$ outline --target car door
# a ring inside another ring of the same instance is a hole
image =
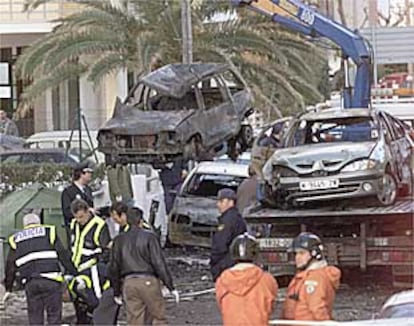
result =
[[[400,182],[404,180],[404,178],[410,178],[409,169],[409,160],[410,156],[409,154],[410,150],[407,142],[405,136],[405,131],[393,121],[394,118],[384,112],[380,112],[380,116],[386,126],[390,139],[390,149],[391,151],[393,164],[395,169],[394,173]]]

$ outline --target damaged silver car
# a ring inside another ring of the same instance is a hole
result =
[[[207,247],[211,246],[211,235],[216,229],[218,221],[219,212],[216,206],[217,196],[218,191],[223,188],[230,188],[236,191],[241,182],[248,177],[248,165],[223,162],[201,162],[190,173],[183,184],[175,200],[173,208],[170,214],[169,227],[169,238],[170,242],[182,245],[191,245]]]
[[[283,149],[277,150],[264,166],[263,171],[267,185],[266,196],[276,206],[289,206],[318,201],[352,199],[363,197],[373,197],[377,203],[386,206],[393,204],[399,194],[412,194],[413,178],[410,163],[412,155],[412,148],[403,123],[385,112],[373,109],[329,109],[324,111],[306,113],[294,119],[287,132]]]
[[[253,133],[251,125],[243,125],[243,120],[252,113],[250,91],[238,73],[225,64],[207,63],[187,64],[169,64],[141,78],[137,84],[132,96],[128,97],[123,104],[118,98],[112,118],[99,130],[98,139],[99,144],[98,149],[105,154],[107,164],[124,163],[150,163],[154,165],[163,164],[178,158],[198,160],[206,159],[205,154],[213,156],[224,147],[234,157],[237,146],[244,150],[252,145]],[[227,142],[227,146],[222,146]]]

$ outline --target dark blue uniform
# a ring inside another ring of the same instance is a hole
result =
[[[245,222],[237,208],[233,207],[224,212],[218,219],[219,225],[218,223],[217,231],[213,234],[210,263],[210,268],[214,282],[226,268],[232,267],[235,263],[232,259],[229,250],[229,248],[231,243],[235,237],[246,232],[247,230]]]

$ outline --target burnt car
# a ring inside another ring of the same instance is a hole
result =
[[[154,165],[163,164],[179,158],[198,160],[211,158],[202,156],[206,154],[212,157],[227,144],[228,152],[234,157],[237,148],[241,147],[242,151],[252,145],[253,133],[251,126],[242,124],[243,120],[252,113],[250,91],[236,71],[225,64],[209,63],[198,63],[194,64],[169,64],[141,78],[131,94],[123,104],[118,98],[113,116],[98,132],[98,149],[105,154],[107,164],[121,163],[150,163]]]
[[[173,243],[183,245],[188,245],[208,247],[211,245],[211,235],[216,229],[218,221],[219,212],[216,206],[217,194],[220,189],[226,188],[230,188],[236,191],[241,182],[248,177],[248,165],[228,162],[201,162],[195,167],[187,177],[176,197],[173,208],[170,214],[169,227],[169,240]]]
[[[319,201],[351,199],[369,196],[375,198],[375,203],[386,206],[394,203],[398,195],[412,193],[413,180],[410,165],[412,153],[409,137],[402,122],[383,111],[372,109],[327,109],[322,111],[304,113],[293,120],[285,137],[283,149],[277,150],[264,166],[263,172],[266,183],[266,198],[274,204],[287,206]]]

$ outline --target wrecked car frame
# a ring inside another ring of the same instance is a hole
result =
[[[230,163],[224,162],[200,162],[191,172],[187,177],[175,199],[174,205],[170,214],[169,227],[169,238],[172,243],[183,245],[192,245],[206,247],[210,247],[211,243],[211,235],[216,229],[219,213],[216,205],[216,201],[217,192],[223,188],[231,188],[236,191],[241,182],[248,177],[248,166],[243,164]]]
[[[204,158],[203,153],[213,152],[225,142],[229,142],[231,150],[235,149],[237,140],[244,148],[250,147],[252,140],[252,131],[250,126],[242,125],[242,121],[253,112],[250,105],[251,99],[250,91],[238,73],[225,64],[208,63],[186,64],[171,64],[163,67],[151,73],[139,80],[133,96],[128,97],[124,103],[117,99],[113,117],[100,129],[98,134],[99,150],[105,154],[107,164],[124,163],[150,163],[154,165],[166,163],[178,158],[199,160]]]
[[[376,198],[379,204],[386,206],[394,203],[400,191],[410,194],[413,180],[410,168],[411,152],[411,146],[401,121],[380,110],[356,109],[330,109],[317,112],[306,113],[300,116],[293,121],[287,133],[283,149],[277,150],[265,165],[263,169],[264,176],[267,183],[267,196],[276,205],[295,205],[308,202],[331,200],[338,200],[371,196]]]

